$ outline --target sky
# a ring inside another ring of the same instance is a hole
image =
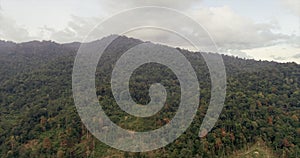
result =
[[[220,53],[237,56],[244,58],[251,58],[259,60],[265,60],[281,62],[295,62],[300,63],[300,0],[205,0],[187,0],[183,1],[165,0],[90,0],[83,1],[76,0],[0,0],[0,39],[9,41],[20,42],[24,42],[34,40],[51,40],[61,43],[65,43],[77,41],[83,41],[90,31],[103,20],[108,18],[123,10],[143,6],[161,6],[175,9],[183,13],[193,19],[204,27],[216,44]],[[178,36],[163,30],[148,29],[144,29],[127,32],[125,35],[145,40],[193,50],[191,46]],[[176,18],[169,18],[164,20],[171,24],[178,22]],[[133,23],[130,18],[122,19],[120,23],[129,21]],[[164,12],[160,12],[156,14],[164,17]]]

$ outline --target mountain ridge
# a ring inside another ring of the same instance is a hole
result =
[[[33,46],[31,45],[38,46],[43,46],[52,45],[63,46],[68,47],[79,48],[82,43],[83,42],[78,42],[76,41],[72,42],[62,43],[50,40],[35,40],[24,42],[16,42],[10,41],[0,40],[0,48],[7,47],[14,47]],[[123,38],[129,40],[134,40],[138,42],[144,43],[148,42],[165,46],[178,49],[182,51],[187,51],[193,53],[199,53],[199,51],[193,51],[182,48],[169,46],[162,44],[158,43],[154,43],[150,41],[145,41],[132,37],[128,37],[124,35],[118,35],[114,34],[95,40],[88,42],[84,42],[87,43],[91,43],[103,40],[104,39],[114,36],[116,37],[114,38]],[[236,58],[244,60],[261,62],[265,62],[283,64],[291,64],[289,63],[300,65],[300,64],[299,64],[295,62],[281,62],[266,60],[249,59],[240,57],[237,56],[224,54],[216,52],[200,52],[203,53],[210,53],[222,55],[222,56]]]

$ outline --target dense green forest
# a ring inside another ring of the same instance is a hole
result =
[[[293,63],[287,63],[283,64],[274,62],[247,60],[223,55],[227,76],[227,94],[224,108],[217,123],[211,132],[204,138],[199,138],[198,133],[203,118],[206,112],[210,97],[210,78],[208,69],[200,53],[195,53],[184,50],[178,48],[192,64],[199,79],[201,97],[199,101],[199,109],[193,122],[186,132],[174,142],[163,148],[154,151],[142,153],[132,153],[119,151],[108,146],[97,140],[94,136],[90,134],[82,123],[76,111],[72,95],[72,71],[74,59],[80,43],[60,44],[48,41],[35,41],[17,44],[12,42],[0,41],[0,157],[7,157],[234,157],[238,155],[238,151],[249,149],[258,142],[263,143],[274,157],[300,157],[300,65]],[[137,103],[146,104],[150,101],[148,90],[152,83],[160,82],[166,87],[168,94],[166,104],[159,113],[149,118],[139,118],[131,116],[120,109],[114,99],[110,87],[110,76],[114,65],[118,59],[126,50],[143,42],[135,39],[119,36],[106,50],[99,63],[96,74],[97,95],[106,113],[115,123],[124,128],[139,131],[146,131],[156,129],[168,123],[174,115],[180,101],[180,88],[178,80],[173,72],[165,66],[157,64],[145,64],[135,71],[130,80],[130,89],[132,97]]]

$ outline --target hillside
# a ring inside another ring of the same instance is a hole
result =
[[[145,153],[129,153],[118,151],[107,146],[99,141],[90,134],[81,122],[76,110],[72,95],[72,71],[74,59],[80,43],[60,44],[48,41],[35,41],[24,43],[18,43],[0,41],[0,157],[136,157],[230,157],[240,151],[251,147],[258,142],[262,141],[267,148],[278,157],[297,157],[300,153],[300,125],[299,121],[300,115],[300,65],[293,63],[282,64],[274,62],[248,60],[222,55],[226,67],[227,77],[227,92],[225,106],[216,125],[210,133],[204,138],[199,138],[198,134],[201,123],[206,111],[210,97],[210,80],[208,70],[201,54],[179,49],[191,63],[196,72],[199,80],[201,96],[198,112],[190,128],[176,141],[161,149]],[[138,131],[144,131],[156,129],[166,124],[174,115],[180,101],[179,83],[174,73],[164,66],[157,64],[146,64],[136,70],[130,81],[130,90],[134,101],[141,104],[146,104],[150,101],[148,90],[152,83],[159,82],[165,86],[168,92],[167,101],[164,107],[158,114],[148,118],[138,118],[131,116],[124,112],[117,106],[110,89],[110,75],[117,60],[125,51],[134,46],[143,42],[139,40],[120,36],[108,47],[99,62],[96,74],[96,84],[97,94],[107,115],[117,124],[125,128]]]

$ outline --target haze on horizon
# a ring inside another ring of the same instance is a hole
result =
[[[138,0],[128,0],[125,5],[123,0],[89,0],[84,2],[77,0],[26,0],[22,1],[14,0],[0,0],[0,39],[17,42],[22,42],[34,40],[52,40],[61,43],[65,43],[77,41],[82,41],[95,25],[99,24],[102,20],[125,9],[142,6],[162,6],[177,9],[194,19],[206,28],[216,42],[219,49],[220,53],[238,56],[244,58],[251,58],[265,60],[273,60],[279,62],[295,62],[300,63],[300,0],[267,0],[263,1],[255,0],[250,1],[228,0],[195,0],[177,1],[167,0],[163,1],[155,0],[146,0],[142,2]],[[177,37],[168,33],[157,30],[148,29],[130,32],[125,35],[158,43],[185,48],[191,50],[190,46]]]

